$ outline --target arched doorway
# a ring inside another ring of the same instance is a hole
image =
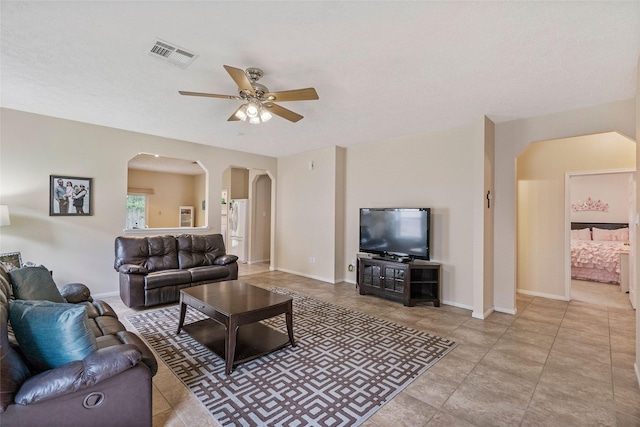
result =
[[[537,296],[566,300],[570,299],[570,287],[566,284],[570,279],[570,272],[568,268],[569,236],[566,195],[566,175],[572,172],[602,170],[635,170],[635,142],[615,131],[601,134],[535,142],[529,145],[516,159],[516,235],[517,245],[516,274],[517,292]]]

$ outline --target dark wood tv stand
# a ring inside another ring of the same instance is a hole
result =
[[[400,262],[383,258],[358,256],[358,265],[357,283],[360,295],[372,294],[400,301],[406,306],[412,307],[418,302],[432,302],[436,308],[440,306],[441,284],[441,265],[437,263],[417,260],[408,262]]]

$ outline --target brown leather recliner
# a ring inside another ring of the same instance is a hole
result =
[[[82,360],[76,360],[51,369],[37,369],[25,356],[11,330],[9,320],[9,306],[13,296],[8,274],[3,265],[0,265],[0,425],[15,426],[28,426],[45,425],[50,427],[61,426],[152,426],[152,377],[157,372],[158,366],[153,353],[138,336],[126,330],[111,307],[106,303],[92,299],[88,288],[81,284],[72,284],[61,288],[60,293],[67,303],[85,305],[88,318],[88,329],[95,335],[98,349],[92,352]]]
[[[169,235],[142,237],[122,236],[115,238],[115,254],[114,269],[119,272],[120,297],[128,307],[150,306],[175,302],[179,301],[179,291],[184,288],[205,283],[234,280],[238,277],[237,255],[226,255],[224,242],[221,234],[200,235],[184,234],[176,237]]]

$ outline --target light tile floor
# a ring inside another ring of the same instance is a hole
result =
[[[458,347],[435,365],[364,423],[363,427],[439,426],[640,426],[640,392],[634,371],[635,347],[635,312],[630,308],[619,308],[576,301],[566,302],[517,294],[517,316],[495,313],[484,320],[473,319],[470,311],[446,305],[436,308],[429,304],[410,308],[391,301],[372,296],[359,296],[354,284],[342,283],[334,285],[277,271],[269,272],[266,266],[244,265],[240,269],[243,280],[261,287],[278,286],[447,338],[459,343]],[[153,426],[217,426],[216,422],[164,364],[160,362],[160,369],[153,381]],[[117,296],[107,299],[128,327],[125,316],[137,312],[124,306]]]

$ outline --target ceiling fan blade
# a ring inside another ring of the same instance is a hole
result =
[[[237,117],[236,114],[242,107],[243,109],[244,104],[240,106],[234,111],[234,113],[226,120],[229,121],[238,121],[241,119]]]
[[[264,98],[276,102],[294,101],[307,100],[315,100],[319,99],[317,92],[314,88],[306,88],[302,89],[265,93]]]
[[[239,89],[248,91],[255,96],[255,92],[244,70],[225,65],[223,66],[237,85]]]
[[[268,111],[292,122],[296,122],[302,119],[304,117],[296,113],[271,102],[263,103],[264,106],[268,108]]]
[[[183,91],[179,91],[179,94],[183,95],[192,96],[211,97],[215,98],[232,99],[242,99],[238,96],[228,95],[224,95],[205,93],[195,92]]]

